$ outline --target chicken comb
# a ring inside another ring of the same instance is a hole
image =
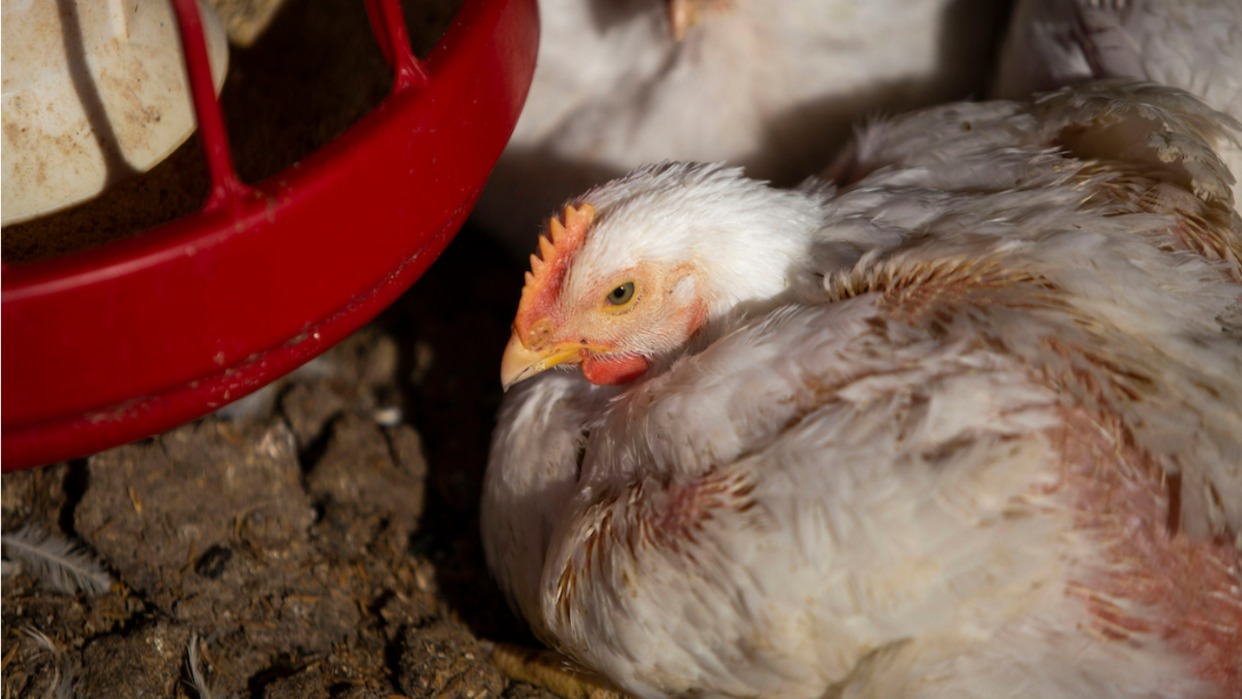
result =
[[[567,205],[559,218],[554,216],[549,219],[546,233],[539,237],[539,252],[530,256],[530,269],[525,276],[525,280],[514,325],[522,334],[523,340],[537,340],[526,336],[526,331],[533,330],[536,322],[546,317],[560,291],[574,254],[581,248],[595,215],[595,208],[589,204],[583,204],[578,207]]]

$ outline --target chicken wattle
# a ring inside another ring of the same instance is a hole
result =
[[[481,524],[489,566],[514,606],[545,642],[639,697],[1233,697],[1242,693],[1242,240],[1228,176],[1215,150],[1237,125],[1180,90],[1144,84],[1087,84],[1031,100],[944,106],[870,126],[835,170],[854,183],[775,189],[722,166],[670,163],[647,167],[578,196],[551,224],[524,291],[502,369],[506,392],[485,481]]]

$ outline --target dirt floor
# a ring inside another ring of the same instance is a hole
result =
[[[527,685],[509,683],[493,665],[479,639],[533,642],[505,606],[483,567],[477,528],[477,505],[491,427],[500,396],[498,365],[521,284],[522,270],[474,231],[466,230],[414,289],[370,326],[251,401],[160,436],[85,459],[3,476],[3,529],[7,536],[28,526],[67,539],[98,560],[114,582],[104,594],[61,591],[31,568],[6,563],[2,586],[2,697],[207,697],[300,698],[550,696]],[[384,97],[391,80],[358,0],[288,0],[256,43],[234,49],[221,98],[238,170],[251,183],[278,172],[342,131]],[[96,245],[197,210],[208,187],[201,145],[193,138],[152,172],[121,184],[101,198],[39,221],[3,229],[3,256],[8,265]],[[461,0],[404,0],[417,53],[426,54]],[[226,0],[217,6],[270,5]]]
[[[157,437],[80,460],[3,476],[3,530],[8,533],[30,524],[81,543],[116,580],[109,593],[62,593],[26,571],[7,566],[3,582],[3,698],[60,696],[119,697],[196,697],[187,651],[196,637],[199,663],[210,696],[266,699],[397,697],[549,697],[540,689],[507,681],[491,662],[481,639],[531,643],[486,574],[477,532],[477,504],[493,416],[500,397],[497,370],[522,272],[476,232],[466,229],[425,277],[382,317],[317,360],[225,416],[213,415]]]

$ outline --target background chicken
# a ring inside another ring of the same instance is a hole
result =
[[[1032,100],[944,106],[872,126],[838,167],[858,181],[841,192],[822,185],[779,191],[717,166],[670,164],[650,167],[581,195],[551,225],[524,291],[502,371],[507,393],[486,477],[482,525],[489,565],[512,602],[543,640],[639,696],[894,697],[1097,696],[1227,697],[1242,691],[1242,582],[1239,578],[1242,522],[1242,295],[1239,227],[1226,170],[1214,150],[1235,125],[1181,91],[1144,84],[1085,85]],[[576,363],[582,371],[544,371]]]
[[[1242,2],[1227,0],[1017,0],[1000,57],[994,92],[999,97],[1012,99],[1088,80],[1114,78],[1142,79],[1188,90],[1216,109],[1242,119]],[[1236,179],[1242,172],[1242,149],[1235,138],[1219,145],[1219,152]],[[1242,195],[1234,199],[1235,207],[1242,205]]]
[[[474,216],[521,251],[528,249],[536,221],[571,193],[618,176],[642,164],[663,160],[722,160],[746,167],[749,175],[791,184],[817,171],[846,140],[855,121],[879,113],[892,113],[966,95],[984,88],[1003,4],[987,0],[886,0],[862,3],[845,0],[786,0],[777,11],[765,0],[544,0],[540,3],[542,34],[536,74],[522,116]],[[689,19],[677,41],[671,16]]]

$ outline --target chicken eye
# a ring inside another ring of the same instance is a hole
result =
[[[635,290],[635,284],[632,282],[626,282],[613,289],[606,297],[607,303],[614,306],[621,306],[626,304],[632,300]]]

